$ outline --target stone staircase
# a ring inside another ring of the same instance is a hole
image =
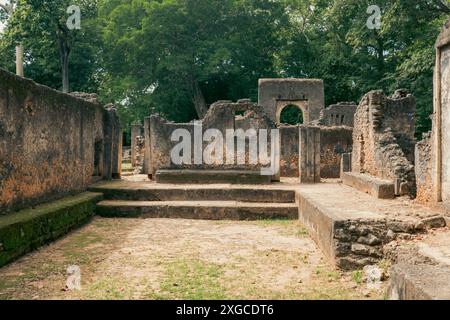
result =
[[[245,186],[233,185],[195,185],[191,186],[169,185],[148,183],[144,187],[141,183],[138,187],[131,183],[119,182],[115,184],[98,184],[89,189],[93,191],[102,192],[105,199],[97,204],[97,214],[104,217],[131,217],[154,218],[173,218],[219,220],[250,220],[273,219],[298,219],[298,207],[295,201],[295,191],[284,189]]]

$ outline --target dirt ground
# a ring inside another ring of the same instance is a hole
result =
[[[113,219],[95,218],[91,223],[61,239],[26,256],[14,263],[0,269],[0,299],[226,299],[382,299],[384,295],[384,285],[378,290],[369,291],[363,280],[362,272],[342,273],[330,266],[298,221],[227,222],[157,219]],[[66,291],[67,268],[72,265],[80,266],[81,274],[81,290]]]

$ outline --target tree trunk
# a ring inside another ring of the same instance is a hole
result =
[[[70,92],[69,79],[69,61],[70,49],[67,43],[64,39],[60,37],[59,41],[60,53],[61,66],[62,76],[62,90],[65,94]]]
[[[23,60],[24,56],[24,49],[22,44],[18,44],[16,47],[16,74],[21,77],[24,77],[24,64]]]
[[[17,44],[16,47],[16,75],[23,77],[24,75],[24,66],[23,61],[24,53],[24,49],[22,44]],[[4,4],[0,4],[0,9],[2,9],[6,12],[10,19],[12,17],[16,9],[16,5],[15,1],[11,0],[9,5]]]
[[[198,83],[195,79],[191,79],[192,95],[192,99],[199,118],[200,119],[202,119],[206,114],[208,109],[206,103],[204,96]]]

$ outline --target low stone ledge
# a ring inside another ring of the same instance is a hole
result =
[[[352,187],[360,191],[371,195],[379,199],[391,199],[395,198],[395,187],[394,183],[387,180],[384,180],[367,175],[349,172],[343,172],[342,177],[342,182],[347,185]]]
[[[395,207],[395,203],[390,201],[383,201],[373,198],[366,194],[354,192],[350,187],[337,184],[320,184],[322,185],[301,186],[297,191],[296,196],[299,207],[299,216],[301,221],[307,229],[310,235],[315,241],[328,259],[339,268],[346,271],[359,270],[368,265],[376,264],[385,258],[385,246],[397,238],[410,237],[415,234],[425,232],[418,223],[419,219],[406,219],[391,217],[385,214],[391,207]]]
[[[27,209],[1,217],[0,220],[0,267],[5,265],[24,254],[33,250],[44,244],[49,242],[65,234],[73,228],[81,225],[86,222],[94,215],[97,202],[102,199],[102,194],[89,192],[65,198],[38,206],[32,209]]]
[[[211,183],[249,184],[270,184],[272,180],[272,177],[267,175],[261,175],[261,171],[239,170],[191,170],[181,169],[179,170],[158,170],[156,173],[156,182],[159,183],[192,184],[197,184],[202,183],[206,184]]]
[[[450,300],[450,268],[442,265],[422,264],[414,264],[402,263],[393,266],[391,269],[390,284],[387,294],[388,299],[393,300]]]

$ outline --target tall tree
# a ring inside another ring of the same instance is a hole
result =
[[[53,51],[51,48],[58,48],[60,66],[62,81],[62,92],[70,92],[69,79],[69,60],[73,49],[78,43],[90,41],[89,37],[93,34],[93,29],[96,25],[88,22],[96,16],[97,8],[97,1],[93,0],[62,0],[58,1],[46,0],[20,0],[17,12],[11,22],[11,36],[17,38],[19,37],[33,44],[39,43],[33,47],[40,51],[44,48]],[[81,19],[80,29],[71,27],[71,15],[77,11],[71,12],[68,8],[75,7],[80,9]]]
[[[178,117],[181,102],[185,119],[189,120],[192,110],[201,118],[207,110],[207,105],[219,96],[233,98],[239,95],[254,95],[258,77],[277,75],[273,57],[281,47],[281,42],[277,32],[285,27],[286,21],[283,8],[279,3],[266,0],[175,0],[153,1],[132,0],[128,2],[104,1],[105,43],[109,46],[106,51],[107,69],[114,81],[122,81],[129,90],[151,95],[158,109],[173,120],[185,120]]]
[[[15,48],[16,62],[16,74],[19,76],[23,77],[24,75],[24,49],[22,44],[21,43],[17,43]],[[5,3],[4,4],[0,3],[0,11],[3,10],[3,12],[6,16],[6,18],[9,18],[13,16],[17,8],[17,0],[9,0],[9,2]]]

